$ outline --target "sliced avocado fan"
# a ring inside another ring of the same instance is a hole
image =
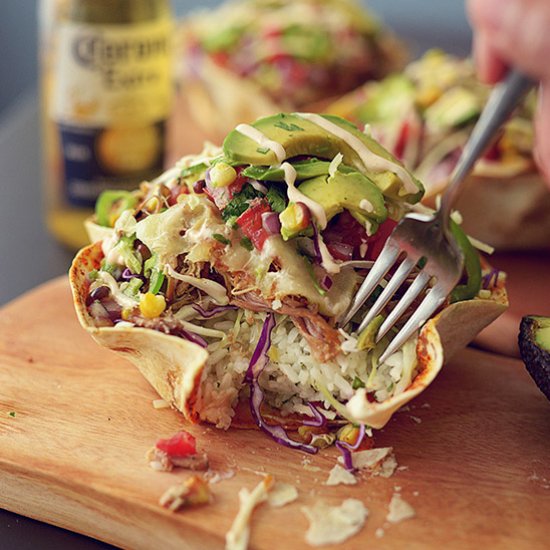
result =
[[[330,161],[340,152],[343,156],[342,163],[357,170],[367,176],[380,188],[384,196],[413,204],[420,200],[424,191],[422,184],[411,175],[416,190],[412,192],[405,190],[403,182],[391,171],[373,172],[365,166],[355,149],[344,139],[298,114],[280,114],[257,119],[251,126],[262,134],[269,140],[280,144],[285,151],[286,159],[307,156]],[[223,144],[224,157],[230,164],[245,164],[256,166],[274,167],[280,164],[275,153],[271,148],[262,146],[236,128],[228,134]],[[373,154],[400,166],[403,165],[376,141],[361,131],[349,121],[333,115],[322,115],[324,119],[343,130],[362,143]]]

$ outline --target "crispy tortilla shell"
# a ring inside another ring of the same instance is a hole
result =
[[[98,343],[118,353],[133,362],[162,398],[184,414],[189,421],[196,422],[200,419],[196,406],[196,399],[200,386],[202,373],[209,355],[202,347],[178,337],[168,335],[154,330],[134,327],[97,327],[87,310],[86,299],[89,286],[87,275],[90,271],[99,267],[103,255],[100,243],[95,243],[81,250],[74,260],[70,270],[70,281],[79,322]],[[452,304],[443,310],[423,327],[417,343],[417,365],[416,374],[410,386],[403,392],[381,403],[365,403],[361,413],[355,419],[375,428],[381,428],[387,423],[395,411],[422,392],[436,377],[444,362],[473,339],[479,331],[498,317],[507,308],[507,296],[504,288],[496,288],[489,299],[478,299]]]
[[[114,232],[113,228],[109,227],[102,226],[96,223],[95,216],[89,216],[84,222],[84,226],[89,239],[89,243],[94,243],[102,241],[107,238],[111,237]]]
[[[173,337],[157,331],[135,327],[129,328],[97,327],[87,310],[86,299],[88,288],[87,274],[94,269],[98,269],[103,255],[100,243],[96,243],[81,250],[74,260],[69,275],[77,315],[81,324],[99,344],[116,352],[132,362],[155,389],[162,398],[184,414],[187,419],[193,422],[198,422],[198,414],[195,408],[196,395],[199,387],[202,372],[209,354],[202,347],[181,338]]]
[[[531,172],[508,177],[502,176],[498,177],[476,174],[469,177],[466,186],[457,203],[456,208],[464,218],[463,227],[468,234],[501,250],[534,249],[550,248],[550,192],[541,175],[534,168]],[[429,206],[435,205],[434,194],[422,201]]]

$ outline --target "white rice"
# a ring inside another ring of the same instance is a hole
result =
[[[391,356],[373,372],[372,365],[372,351],[358,351],[352,343],[356,342],[355,335],[342,335],[345,350],[329,362],[321,363],[312,355],[309,345],[288,317],[277,314],[277,323],[272,332],[272,344],[268,354],[270,359],[260,378],[260,384],[265,393],[266,401],[286,416],[293,413],[312,415],[307,402],[323,402],[328,415],[333,416],[333,409],[322,389],[326,389],[339,403],[345,403],[354,395],[353,382],[358,377],[366,386],[367,392],[373,392],[376,399],[382,401],[405,390],[414,377],[416,364],[415,337],[400,350]],[[244,378],[263,325],[266,314],[238,315],[235,311],[229,311],[225,316],[203,323],[226,332],[225,338],[211,342],[208,347],[210,355],[203,376],[198,406],[201,419],[213,423],[220,428],[226,429],[230,426],[240,391],[247,388]]]

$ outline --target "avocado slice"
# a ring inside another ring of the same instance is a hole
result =
[[[449,128],[462,126],[474,120],[480,115],[482,107],[482,101],[476,94],[470,91],[465,88],[459,87],[450,90],[439,98],[436,102],[426,109],[424,114],[426,121],[429,125],[440,127]]]
[[[400,118],[407,109],[414,104],[415,98],[415,87],[408,77],[402,74],[395,74],[369,87],[367,100],[360,108],[358,115],[359,119],[365,123],[389,121]]]
[[[361,223],[369,222],[377,226],[387,218],[387,210],[385,206],[384,197],[378,187],[366,176],[356,171],[345,173],[337,171],[333,176],[321,176],[304,181],[298,188],[300,192],[321,205],[325,209],[328,221],[337,214],[346,209]]]
[[[305,160],[291,163],[297,174],[296,179],[299,181],[323,175],[327,175],[329,171],[330,162],[313,158]],[[285,175],[284,170],[277,166],[264,166],[252,165],[243,170],[242,174],[246,177],[261,181],[284,181]]]
[[[382,173],[372,173],[364,165],[356,151],[344,140],[310,121],[295,114],[286,114],[282,113],[259,119],[251,125],[271,140],[279,143],[284,148],[287,158],[302,156],[311,156],[331,161],[339,152],[343,155],[343,164],[354,167],[361,172],[367,174],[375,183]],[[279,164],[275,153],[267,147],[262,147],[256,142],[235,129],[228,134],[223,144],[224,156],[228,162],[233,163],[266,166],[273,166]],[[337,116],[331,115],[321,115],[326,119],[358,138],[373,154],[400,165],[402,164],[396,159],[375,140],[362,132],[351,123]],[[392,194],[386,196],[411,203],[419,202],[424,191],[422,184],[413,177],[414,183],[419,191],[411,193],[403,193],[403,183],[395,176],[396,183],[388,188]]]
[[[522,359],[529,373],[539,388],[550,401],[550,317],[538,316],[526,316],[522,318],[520,326],[519,339],[519,346]]]

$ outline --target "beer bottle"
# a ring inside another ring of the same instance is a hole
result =
[[[48,227],[58,240],[72,248],[77,248],[87,243],[83,220],[92,214],[97,196],[105,189],[133,189],[142,181],[158,175],[163,168],[166,137],[166,127],[173,97],[172,78],[172,47],[173,25],[170,0],[42,0],[41,13],[42,98],[44,177],[46,188],[46,218]]]

